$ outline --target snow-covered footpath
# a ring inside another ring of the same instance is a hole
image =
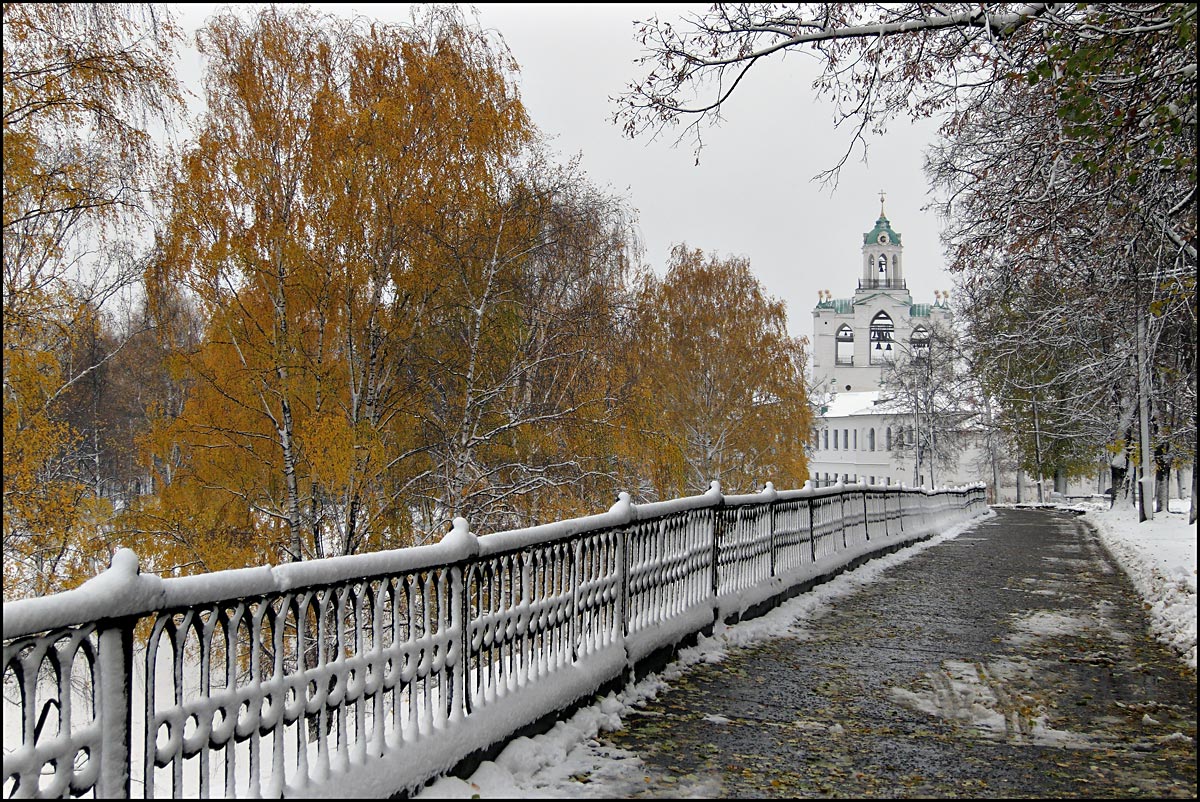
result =
[[[642,703],[653,699],[692,664],[722,660],[728,648],[746,645],[800,628],[821,614],[832,600],[852,593],[876,580],[885,570],[973,527],[982,518],[869,562],[783,604],[762,617],[719,629],[692,648],[682,650],[674,664],[577,712],[540,737],[515,739],[494,761],[485,762],[467,781],[444,776],[417,795],[424,798],[526,798],[585,797],[618,786],[637,756],[602,746],[596,735],[622,727],[622,717],[629,715]],[[1086,511],[1083,518],[1094,526],[1110,553],[1122,566],[1145,601],[1155,636],[1175,649],[1187,666],[1196,669],[1196,635],[1197,525],[1187,523],[1186,501],[1172,501],[1170,513],[1159,513],[1154,521],[1139,524],[1134,509],[1108,509],[1106,504],[1070,505]],[[583,785],[571,779],[577,774],[590,774],[595,781],[611,778],[615,785],[600,783]]]

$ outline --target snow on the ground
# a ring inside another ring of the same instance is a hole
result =
[[[1106,504],[1088,505],[1084,518],[1095,527],[1108,550],[1125,571],[1147,605],[1152,629],[1157,638],[1171,646],[1194,671],[1197,665],[1197,524],[1187,524],[1188,500],[1171,500],[1168,513],[1156,513],[1154,520],[1139,523],[1134,507],[1121,504],[1110,510]]]
[[[710,637],[702,637],[696,646],[682,650],[675,661],[661,671],[585,707],[541,736],[514,739],[494,761],[486,761],[468,780],[444,776],[416,795],[423,798],[526,798],[583,797],[610,794],[615,783],[641,777],[637,755],[603,745],[596,736],[622,727],[622,718],[637,714],[639,706],[653,699],[691,666],[700,662],[721,662],[730,647],[743,646],[784,634],[799,635],[805,625],[823,615],[832,600],[852,594],[890,568],[927,549],[974,527],[982,518],[867,563],[782,604],[764,616],[727,627],[719,626]],[[1110,510],[1105,503],[1069,505],[1086,510],[1084,518],[1095,527],[1109,552],[1125,571],[1145,601],[1155,635],[1173,647],[1194,671],[1196,667],[1196,634],[1197,526],[1187,523],[1187,501],[1172,500],[1169,512],[1157,514],[1153,521],[1138,524],[1136,510],[1123,506]],[[571,778],[587,774],[593,781],[584,785]]]

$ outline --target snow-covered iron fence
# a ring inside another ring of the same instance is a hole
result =
[[[705,495],[635,506],[625,493],[607,513],[476,538],[461,518],[441,543],[387,552],[167,579],[139,573],[135,554],[120,549],[109,570],[74,591],[4,605],[4,792],[6,796],[384,796],[415,787],[470,755],[626,675],[641,659],[682,639],[785,597],[790,590],[874,552],[941,530],[987,511],[983,486],[932,491],[860,485],[724,496],[715,482]]]

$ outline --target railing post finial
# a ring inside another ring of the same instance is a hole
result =
[[[123,547],[117,549],[114,553],[110,562],[110,568],[107,570],[130,576],[134,576],[140,573],[139,559],[134,551],[129,548]]]
[[[610,512],[622,517],[625,523],[633,521],[636,517],[636,509],[631,500],[631,495],[625,491],[618,492],[618,499],[610,508]]]
[[[469,531],[469,523],[465,517],[454,517],[451,530],[442,538],[441,543],[463,553],[461,558],[478,556],[480,549],[478,537]]]

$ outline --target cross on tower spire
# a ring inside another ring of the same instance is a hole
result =
[[[880,193],[881,208],[880,217],[885,217],[884,210],[884,205],[885,193],[881,188]]]

